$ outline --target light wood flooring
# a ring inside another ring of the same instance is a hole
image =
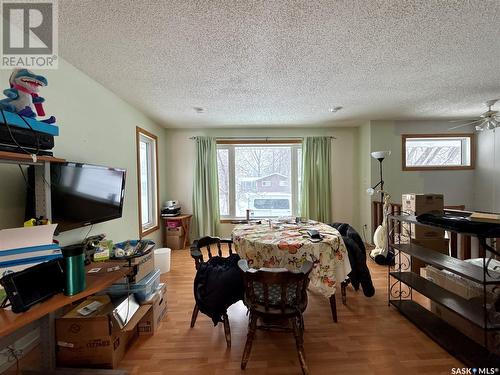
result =
[[[312,374],[450,374],[453,367],[464,367],[460,363],[392,308],[387,306],[387,269],[368,260],[376,291],[375,297],[365,298],[361,290],[357,292],[349,285],[347,293],[347,306],[342,305],[339,290],[337,300],[339,323],[333,323],[328,300],[318,295],[309,294],[309,304],[304,316],[305,324],[304,343],[307,363]],[[140,337],[126,355],[120,366],[134,374],[184,374],[217,375],[242,374],[250,375],[281,374],[301,374],[292,333],[258,331],[246,371],[240,370],[240,362],[246,338],[248,317],[244,305],[240,302],[230,307],[228,313],[231,325],[232,347],[227,350],[222,325],[214,327],[210,319],[201,313],[193,329],[189,325],[194,302],[193,292],[194,264],[187,250],[172,250],[171,271],[161,277],[167,284],[167,299],[168,311],[160,328],[153,337]]]

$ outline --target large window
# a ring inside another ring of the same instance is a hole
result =
[[[137,159],[139,204],[140,236],[141,238],[159,228],[158,199],[158,179],[157,156],[157,137],[141,128],[137,127],[136,131],[137,149]]]
[[[219,141],[217,148],[220,215],[222,219],[245,218],[247,209],[251,209],[251,216],[257,218],[274,217],[298,215],[299,170],[301,163],[301,143],[295,143],[271,142],[259,143],[255,141],[249,142],[237,142]]]
[[[462,169],[472,169],[474,166],[474,134],[449,134],[444,135],[430,134],[416,134],[414,135],[402,135],[403,155],[403,170]]]

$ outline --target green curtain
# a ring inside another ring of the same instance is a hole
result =
[[[331,137],[304,137],[302,147],[302,181],[300,202],[301,216],[304,217],[326,223],[331,223],[331,211],[332,207],[331,194]]]
[[[193,185],[193,219],[192,231],[193,239],[199,238],[205,236],[216,236],[219,222],[218,182],[217,158],[216,139],[212,137],[196,137],[196,152],[195,169]]]

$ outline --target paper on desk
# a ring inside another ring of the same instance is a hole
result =
[[[48,225],[44,225],[29,227],[25,227],[6,229],[0,230],[0,251],[5,250],[29,247],[52,244],[53,240],[54,232],[58,224],[50,224]]]

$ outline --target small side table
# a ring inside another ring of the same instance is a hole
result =
[[[184,235],[183,248],[190,244],[189,236],[190,224],[192,216],[192,214],[181,214],[181,215],[169,217],[163,217],[164,225],[166,227],[168,226],[168,222],[176,221],[180,222],[181,225],[184,231]]]

